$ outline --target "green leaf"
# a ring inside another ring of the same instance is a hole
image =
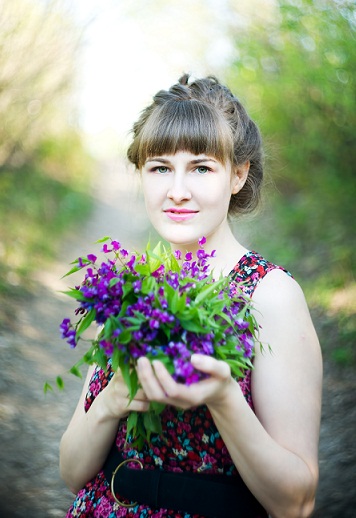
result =
[[[195,302],[197,305],[207,298],[213,293],[216,291],[217,294],[224,282],[223,278],[222,280],[218,281],[216,281],[212,284],[209,285],[202,290],[198,295],[195,300]]]
[[[109,287],[112,287],[118,283],[121,282],[121,279],[117,277],[115,277],[111,279],[109,283]]]
[[[95,363],[100,366],[105,371],[107,367],[107,363],[108,359],[103,349],[99,347],[96,347],[92,352],[88,351],[88,356],[86,355],[83,356],[86,357],[86,363],[91,364]]]
[[[136,396],[138,388],[138,378],[137,373],[135,369],[132,369],[130,373],[130,390],[129,394],[130,400],[134,399],[135,395]]]
[[[138,312],[139,311],[135,311],[135,317],[125,317],[125,321],[127,321],[135,325],[136,326],[140,326],[146,319],[146,318],[143,314]]]
[[[113,240],[112,239],[110,236],[106,236],[102,238],[101,238],[96,241],[95,240],[95,244],[98,244],[103,243],[109,240]]]
[[[61,277],[63,279],[68,276],[72,275],[72,274],[77,272],[83,268],[84,267],[77,266],[72,268],[69,271]]]
[[[183,328],[189,331],[197,333],[202,333],[206,334],[209,330],[205,327],[192,320],[189,320],[181,319],[180,322]]]
[[[105,322],[103,330],[100,332],[99,337],[102,337],[102,335],[104,339],[109,340],[112,336],[113,330],[114,328],[113,321],[112,317],[109,317]]]
[[[50,383],[46,381],[44,384],[44,385],[43,389],[45,394],[47,394],[47,392],[52,391],[53,393],[53,388],[51,384]]]
[[[126,300],[125,300],[122,305],[121,309],[117,317],[117,318],[121,318],[121,317],[125,316],[126,312],[127,309],[130,304],[130,302]],[[118,327],[120,326],[115,326]]]
[[[151,401],[150,404],[150,408],[154,413],[158,415],[166,408],[166,404],[153,401]]]
[[[147,277],[142,281],[142,285],[141,292],[146,295],[153,291],[157,283],[153,277]]]
[[[95,319],[96,315],[95,309],[93,307],[81,320],[79,326],[78,325],[76,332],[78,338],[86,329],[88,329],[91,324]]]
[[[71,288],[70,290],[66,291],[60,291],[60,293],[62,293],[69,296],[69,297],[73,298],[78,301],[86,301],[88,300],[79,290],[75,288]]]
[[[173,314],[175,314],[177,313],[179,298],[179,292],[177,291],[175,291],[171,301],[171,304],[170,308]]]
[[[187,297],[186,293],[185,292],[179,297],[177,307],[177,311],[178,313],[182,312],[186,309],[187,305],[186,301]]]
[[[126,282],[123,286],[122,288],[123,290],[123,296],[124,298],[128,296],[132,291],[133,293],[133,288],[131,283],[130,282]]]
[[[129,415],[127,419],[127,432],[132,434],[135,438],[137,431],[136,433],[138,418],[138,413],[134,411],[132,411]]]
[[[65,389],[64,388],[64,384],[63,379],[59,376],[57,376],[56,381],[57,387],[61,390]]]
[[[151,433],[155,433],[161,435],[162,433],[162,426],[160,416],[155,413],[151,411],[150,411],[143,413],[143,422],[145,430],[147,434],[147,439],[149,442]]]
[[[137,273],[143,276],[145,276],[150,274],[149,267],[147,264],[135,264],[135,269]]]
[[[129,394],[131,391],[131,383],[130,370],[130,366],[123,356],[121,356],[119,360],[119,367],[126,385],[129,391]]]
[[[120,361],[120,357],[124,355],[123,354],[118,348],[114,348],[113,354],[112,357],[112,369],[115,371],[117,371],[119,367]]]
[[[72,374],[80,378],[82,378],[82,375],[80,370],[79,369],[77,364],[75,365],[73,365],[69,371]]]
[[[122,344],[126,344],[130,342],[132,339],[132,335],[129,329],[124,329],[119,335],[117,338],[117,341]]]

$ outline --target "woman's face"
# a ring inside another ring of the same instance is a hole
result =
[[[219,242],[223,237],[228,228],[227,215],[231,194],[237,193],[242,187],[245,179],[236,174],[232,174],[230,165],[224,165],[215,158],[207,155],[195,155],[190,152],[180,151],[173,155],[167,155],[148,157],[142,169],[142,179],[145,202],[148,215],[153,225],[162,238],[170,243],[174,249],[185,245],[186,250],[193,250],[197,245],[198,240],[203,236],[207,238],[206,251],[219,247]]]

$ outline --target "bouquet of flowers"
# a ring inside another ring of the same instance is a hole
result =
[[[160,243],[152,250],[149,244],[143,254],[129,253],[118,241],[105,237],[96,243],[103,243],[102,250],[105,260],[100,262],[95,254],[90,254],[71,263],[73,266],[66,276],[85,268],[84,278],[81,284],[64,292],[80,303],[75,312],[78,318],[74,324],[68,317],[60,325],[62,336],[73,349],[80,340],[85,341],[82,335],[94,321],[98,327],[95,339],[88,340],[89,346],[82,358],[70,371],[74,374],[81,376],[79,368],[82,364],[97,364],[105,370],[110,363],[114,371],[120,369],[128,389],[129,397],[133,399],[139,387],[136,366],[137,359],[142,356],[162,361],[174,379],[178,382],[189,385],[203,379],[205,375],[195,370],[189,360],[192,353],[211,355],[226,362],[230,365],[233,376],[242,377],[246,368],[251,368],[254,344],[257,339],[257,324],[250,310],[250,300],[244,295],[239,286],[225,277],[213,279],[213,272],[209,272],[208,260],[215,255],[215,250],[209,254],[204,250],[205,238],[199,240],[199,249],[194,258],[192,253],[171,252]],[[143,413],[131,412],[128,418],[127,433],[135,438],[139,448],[149,438],[152,432],[161,433],[160,413],[165,406],[151,401],[149,412]],[[60,377],[56,383],[63,384]]]

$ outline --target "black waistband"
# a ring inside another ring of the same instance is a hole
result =
[[[123,499],[147,505],[155,509],[162,508],[202,515],[207,518],[226,518],[232,516],[239,518],[264,518],[268,515],[239,476],[214,475],[186,472],[180,473],[164,471],[160,469],[133,469],[124,464],[118,469],[114,478],[114,492],[118,499]],[[111,484],[113,473],[119,464],[125,460],[114,444],[105,463],[103,470],[109,485]]]

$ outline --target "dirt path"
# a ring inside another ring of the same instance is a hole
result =
[[[42,387],[45,380],[53,380],[57,374],[65,373],[76,360],[77,352],[69,351],[64,341],[59,338],[58,326],[63,317],[71,314],[73,304],[58,292],[67,286],[60,278],[68,269],[68,263],[78,256],[93,250],[91,243],[104,235],[110,235],[119,239],[128,247],[135,248],[148,238],[147,220],[130,188],[125,190],[122,186],[130,183],[119,162],[104,168],[95,190],[97,207],[78,237],[70,239],[65,243],[56,263],[48,271],[37,274],[38,290],[14,310],[14,330],[4,332],[0,337],[1,376],[0,381],[0,437],[1,441],[0,460],[0,518],[38,518],[63,517],[73,498],[60,479],[58,469],[58,443],[76,404],[82,382],[71,376],[65,376],[66,385],[64,393],[55,392],[44,396]],[[315,516],[326,518],[354,518],[356,514],[356,497],[354,469],[356,458],[354,441],[356,425],[355,372],[344,370],[339,372],[326,361],[325,368],[323,417],[321,433],[320,461],[321,477]]]

